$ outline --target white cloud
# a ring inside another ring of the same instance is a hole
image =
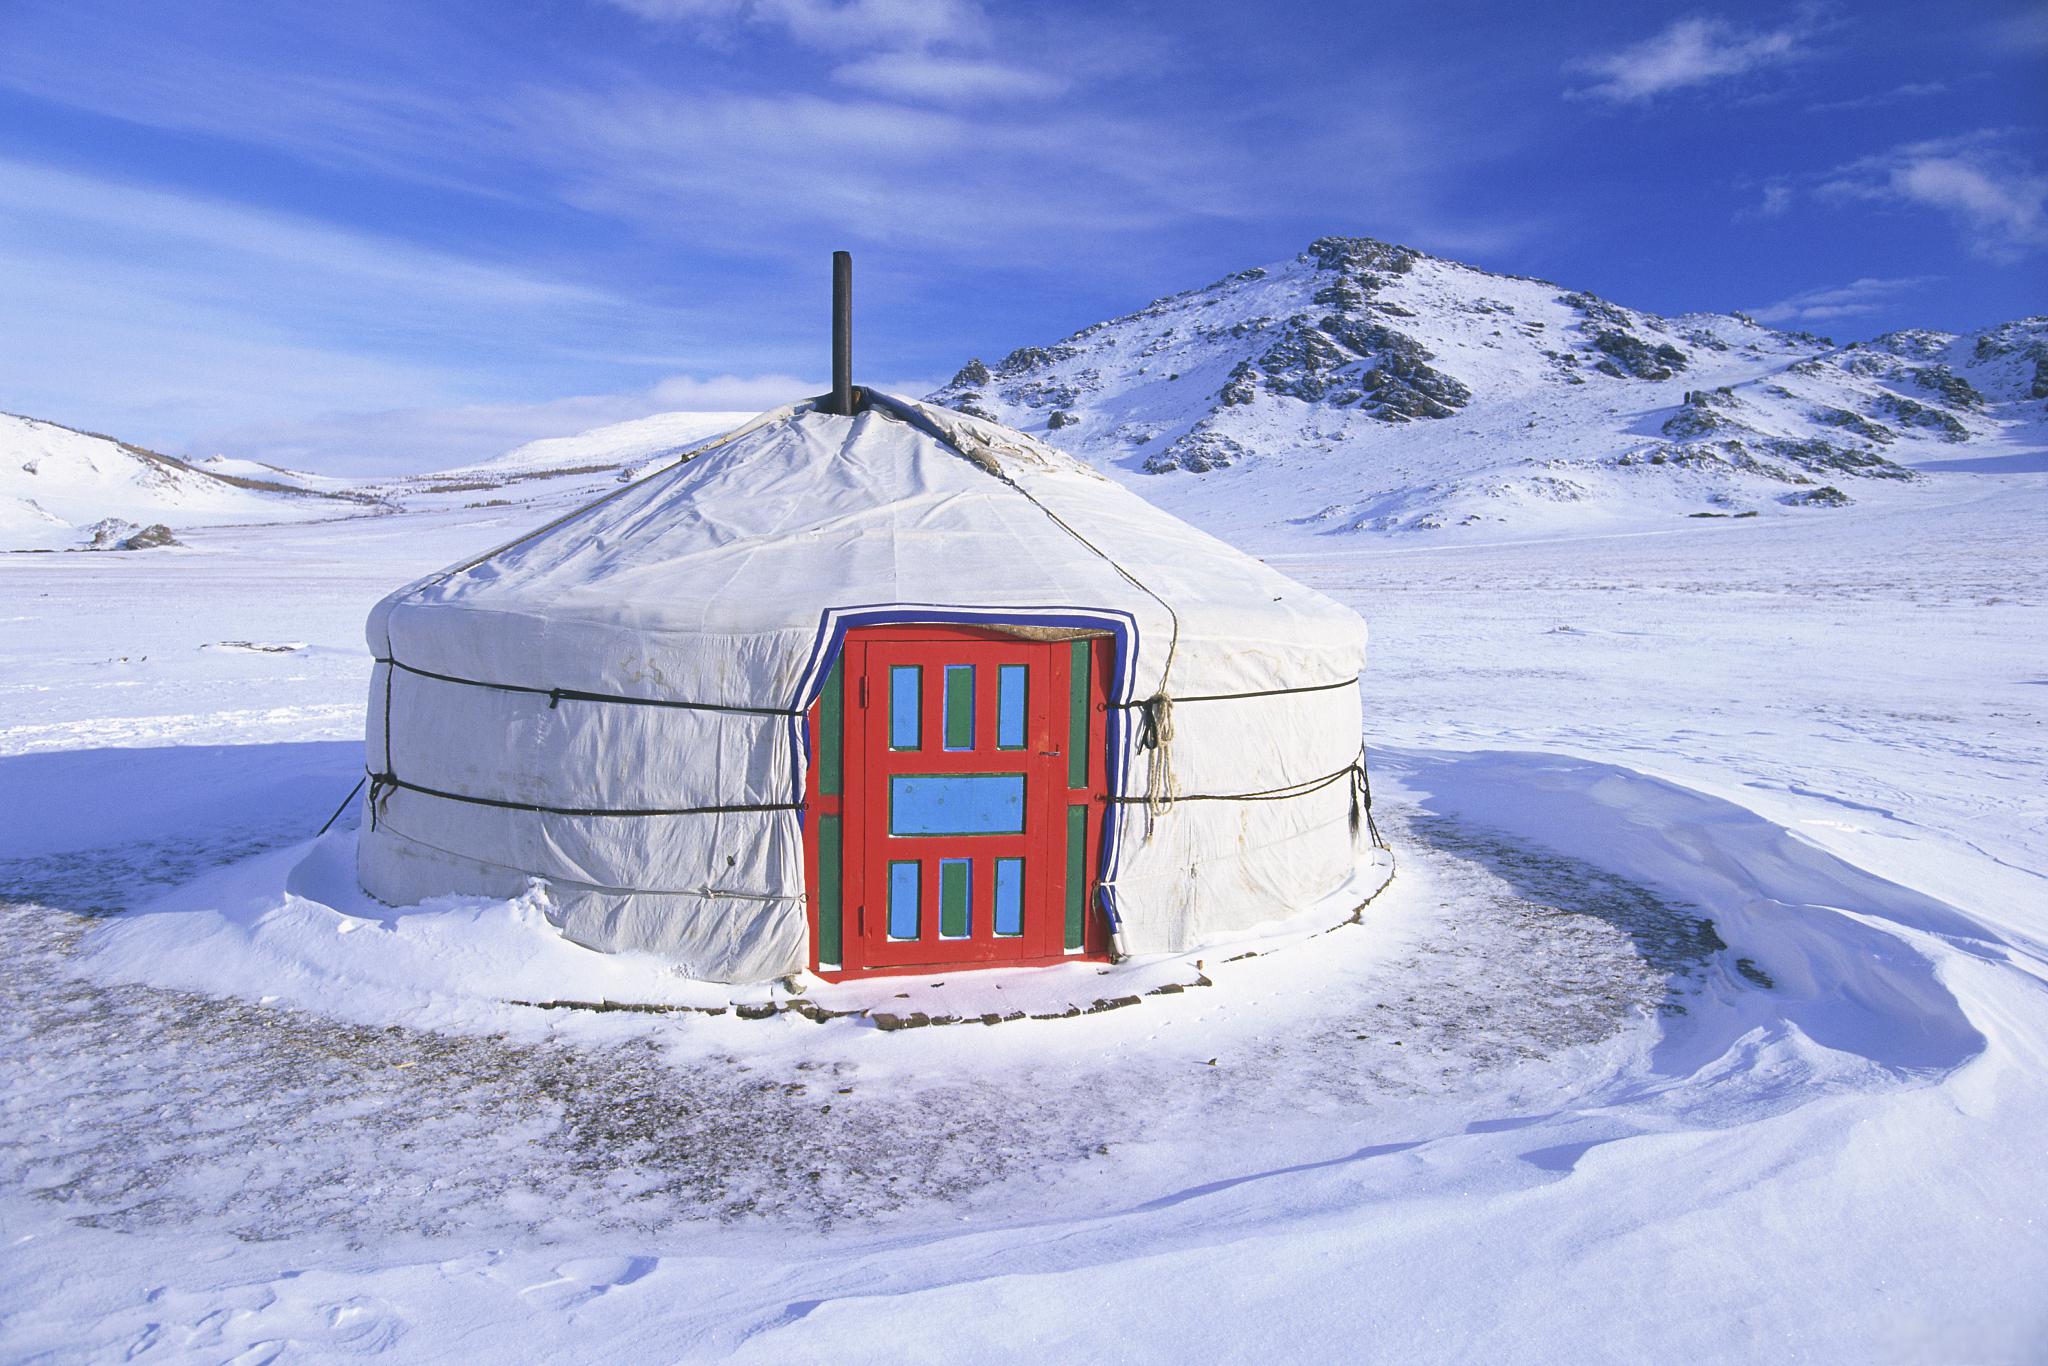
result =
[[[1907,144],[1836,169],[1814,191],[1823,200],[1869,202],[1934,209],[1952,218],[1971,252],[1995,261],[2011,262],[2048,246],[2048,176],[2014,146],[2019,140],[2006,130],[1983,130],[1961,137]]]
[[[1945,81],[1903,83],[1883,91],[1874,92],[1856,97],[1806,105],[1806,113],[1823,113],[1881,107],[1915,99],[1926,98],[1947,93],[1951,88]]]
[[[576,382],[562,377],[678,364],[673,358],[618,357],[619,340],[666,340],[704,330],[690,313],[655,308],[599,290],[364,233],[212,199],[0,159],[0,365],[10,408],[176,451],[188,449],[191,433],[225,424],[286,423],[339,409],[449,408]]]
[[[1989,28],[1990,46],[1998,55],[2009,55],[2012,51],[2029,52],[2048,51],[2048,4],[2037,3],[2021,11],[1994,22]]]
[[[1668,92],[1730,79],[1791,62],[1807,55],[1805,26],[1770,29],[1744,28],[1717,17],[1697,16],[1679,19],[1654,36],[1618,50],[1574,63],[1572,69],[1598,79],[1592,84],[1570,91],[1572,95],[1629,103],[1645,102]]]
[[[1069,82],[1048,72],[998,62],[906,52],[879,54],[834,68],[833,80],[877,93],[910,99],[946,103],[981,100],[1050,98],[1064,92]]]
[[[2048,239],[2048,219],[2044,219],[2044,205],[2048,205],[2048,178],[1974,163],[1961,157],[1914,157],[1891,169],[1887,188],[1901,199],[1945,210],[1962,220],[1973,237],[1989,254],[2042,246]]]
[[[0,158],[0,213],[17,230],[40,219],[53,250],[113,236],[151,243],[138,257],[145,262],[183,253],[238,265],[207,281],[208,298],[249,280],[251,272],[290,271],[310,290],[328,284],[345,296],[379,293],[382,304],[411,299],[435,309],[454,301],[535,307],[614,306],[618,301],[603,292],[294,216],[199,196],[64,171],[29,162]],[[259,287],[267,292],[276,282],[266,279]]]
[[[971,0],[610,0],[619,7],[653,22],[686,24],[705,32],[740,24],[779,29],[798,42],[816,48],[855,43],[867,47],[901,45],[923,47],[938,44],[976,44],[986,39],[987,23],[979,4]]]
[[[1770,304],[1744,310],[1753,318],[1765,324],[1825,324],[1874,314],[1892,305],[1900,296],[1939,280],[1935,275],[1885,278],[1863,277],[1843,285],[1808,290]]]
[[[1737,218],[1746,217],[1777,218],[1789,212],[1795,201],[1795,190],[1789,182],[1782,180],[1773,180],[1763,185],[1761,200],[1754,208],[1738,213]]]

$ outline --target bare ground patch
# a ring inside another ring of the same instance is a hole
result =
[[[1597,871],[1442,821],[1390,813],[1406,879],[1436,899],[1423,934],[1391,964],[1325,985],[1312,1011],[1291,1010],[1286,1028],[1234,1018],[1216,1067],[1188,1058],[1206,1044],[1198,1023],[1162,1040],[1156,1056],[984,1076],[968,1066],[921,1084],[863,1085],[850,1062],[814,1061],[762,1066],[731,1054],[683,1069],[666,1057],[657,1033],[616,1044],[542,1043],[344,1024],[302,1011],[146,987],[93,985],[66,970],[87,918],[23,900],[0,903],[0,987],[15,1007],[0,1018],[0,1181],[63,1206],[78,1222],[138,1232],[159,1225],[206,1226],[249,1240],[283,1239],[318,1230],[365,1242],[390,1233],[496,1229],[539,1236],[592,1227],[652,1230],[689,1221],[765,1221],[820,1227],[959,1203],[1001,1182],[1033,1183],[1055,1201],[1065,1175],[1129,1143],[1233,1132],[1313,1112],[1367,1131],[1420,1101],[1453,1103],[1475,1089],[1497,1095],[1510,1072],[1682,1009],[1702,965],[1720,943],[1699,915]],[[52,867],[30,886],[69,889],[91,907],[111,899],[106,871],[142,872],[127,859],[110,868]]]

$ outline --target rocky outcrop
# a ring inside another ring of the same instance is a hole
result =
[[[1611,329],[1594,332],[1591,345],[1607,358],[1595,363],[1594,368],[1617,378],[1626,376],[1655,381],[1667,380],[1687,367],[1688,358],[1683,351],[1667,343],[1652,345],[1631,333]]]
[[[1968,429],[1953,415],[1940,409],[1896,394],[1885,393],[1876,400],[1875,408],[1902,426],[1932,431],[1946,441],[1959,442],[1968,439]]]
[[[1878,444],[1889,444],[1897,440],[1898,434],[1889,427],[1846,409],[1830,406],[1818,406],[1809,411],[1809,419],[1822,425],[1843,430]]]

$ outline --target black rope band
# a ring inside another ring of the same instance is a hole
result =
[[[594,808],[572,808],[481,797],[436,789],[409,782],[389,773],[369,775],[373,786],[372,802],[376,801],[380,789],[396,788],[442,799],[495,808],[578,817],[650,817],[739,813],[759,813],[802,810],[800,803],[769,803],[638,809]]]
[[[1327,691],[1358,686],[1358,680],[1354,678],[1325,684],[1237,693],[1205,695],[1188,695],[1168,694],[1166,700],[1176,706],[1183,703],[1246,699]],[[1157,699],[1141,699],[1125,702],[1108,704],[1114,709],[1143,709]]]
[[[316,834],[316,839],[325,834],[345,812],[368,780],[370,775],[366,774],[355,785],[330,817],[325,821]]]
[[[803,714],[792,708],[777,708],[642,698],[604,694],[572,689],[546,688],[475,680],[426,670],[390,658],[374,660],[393,669],[444,682],[499,691],[549,697],[551,709],[564,700],[673,708],[733,714],[791,717]]]
[[[1363,773],[1363,765],[1356,761],[1345,768],[1319,778],[1284,787],[1243,794],[1202,794],[1176,795],[1170,798],[1170,804],[1200,801],[1277,801],[1308,795],[1321,790],[1343,779]],[[1110,804],[1125,805],[1144,805],[1150,800],[1144,796],[1110,796],[1104,799]]]

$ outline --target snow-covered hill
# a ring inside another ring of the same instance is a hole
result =
[[[266,485],[280,485],[293,489],[332,493],[346,492],[355,487],[351,480],[335,476],[321,475],[258,461],[217,454],[206,458],[189,462],[198,471],[232,480],[254,481]]]
[[[1116,472],[1174,476],[1139,482],[1140,492],[1229,535],[1290,524],[1304,533],[1499,528],[1520,532],[1662,522],[1676,516],[1781,514],[1911,494],[1917,464],[1954,458],[1964,450],[2039,446],[2048,387],[2048,317],[2034,317],[1968,336],[1907,331],[1840,348],[1809,334],[1771,330],[1738,313],[1659,317],[1528,277],[1500,275],[1368,238],[1324,237],[1296,257],[1156,301],[1135,314],[1087,327],[1051,347],[1020,347],[994,366],[971,360],[934,398],[1027,429]]]
[[[239,468],[207,469],[113,438],[31,418],[0,413],[0,549],[48,549],[117,545],[140,528],[164,523],[173,529],[198,523],[271,522],[337,515],[339,491],[303,488],[280,479],[254,477]]]
[[[755,413],[678,411],[605,425],[573,435],[532,440],[488,460],[364,485],[364,490],[389,504],[411,508],[450,507],[469,505],[551,507],[583,501],[751,420]]]
[[[610,471],[678,453],[753,420],[752,412],[681,412],[669,412],[598,427],[575,435],[532,440],[488,461],[437,472],[428,478],[500,477],[513,479],[571,473]]]

